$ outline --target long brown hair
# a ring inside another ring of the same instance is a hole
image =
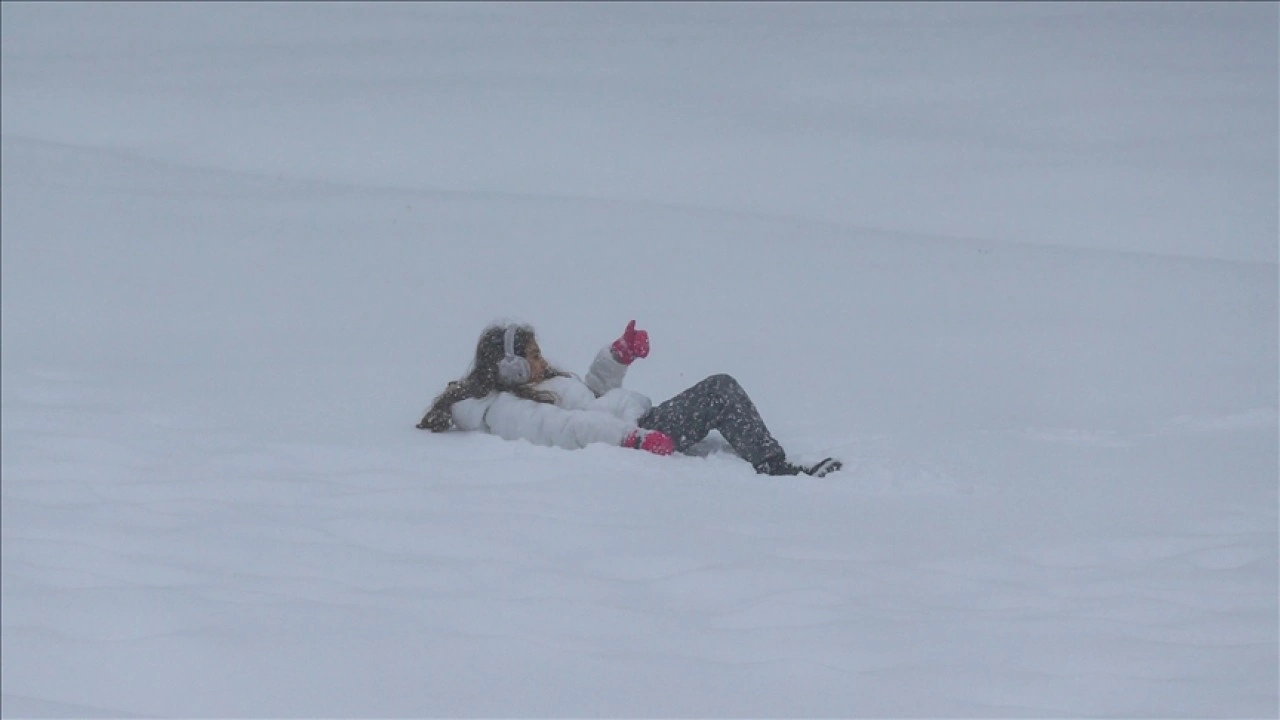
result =
[[[444,391],[434,399],[431,406],[417,425],[418,428],[439,432],[449,430],[453,425],[451,410],[454,404],[466,398],[480,398],[498,390],[510,392],[522,398],[553,404],[558,400],[553,393],[537,390],[532,382],[514,386],[504,385],[498,378],[498,363],[505,357],[504,336],[508,325],[491,325],[483,331],[477,343],[474,359],[467,375],[460,379],[449,383]],[[530,342],[536,339],[533,328],[527,325],[517,325],[514,334],[514,351],[517,356],[524,357]],[[545,378],[568,375],[563,372],[548,366]]]

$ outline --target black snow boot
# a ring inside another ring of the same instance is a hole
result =
[[[822,477],[842,468],[842,463],[832,458],[827,458],[811,466],[796,464],[787,461],[784,456],[776,456],[762,461],[754,466],[758,473],[777,476],[805,474],[817,477]]]

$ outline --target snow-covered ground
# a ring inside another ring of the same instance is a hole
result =
[[[17,716],[1277,716],[1277,4],[1235,4],[117,4],[4,2],[2,12],[2,711]],[[847,469],[826,478],[760,478],[713,437],[697,456],[666,458],[600,445],[575,453],[477,435],[424,433],[412,427],[434,394],[464,371],[483,325],[512,315],[535,323],[549,358],[576,373],[633,318],[652,334],[653,354],[633,367],[627,384],[661,401],[712,372],[736,375],[795,457],[842,456]]]

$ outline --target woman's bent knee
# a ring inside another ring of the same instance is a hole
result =
[[[720,373],[708,377],[703,382],[711,386],[722,390],[740,387],[735,378],[728,374]]]

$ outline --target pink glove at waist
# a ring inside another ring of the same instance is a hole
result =
[[[644,450],[659,455],[671,455],[674,451],[674,442],[670,437],[660,431],[637,429],[629,434],[621,444],[625,447]]]

